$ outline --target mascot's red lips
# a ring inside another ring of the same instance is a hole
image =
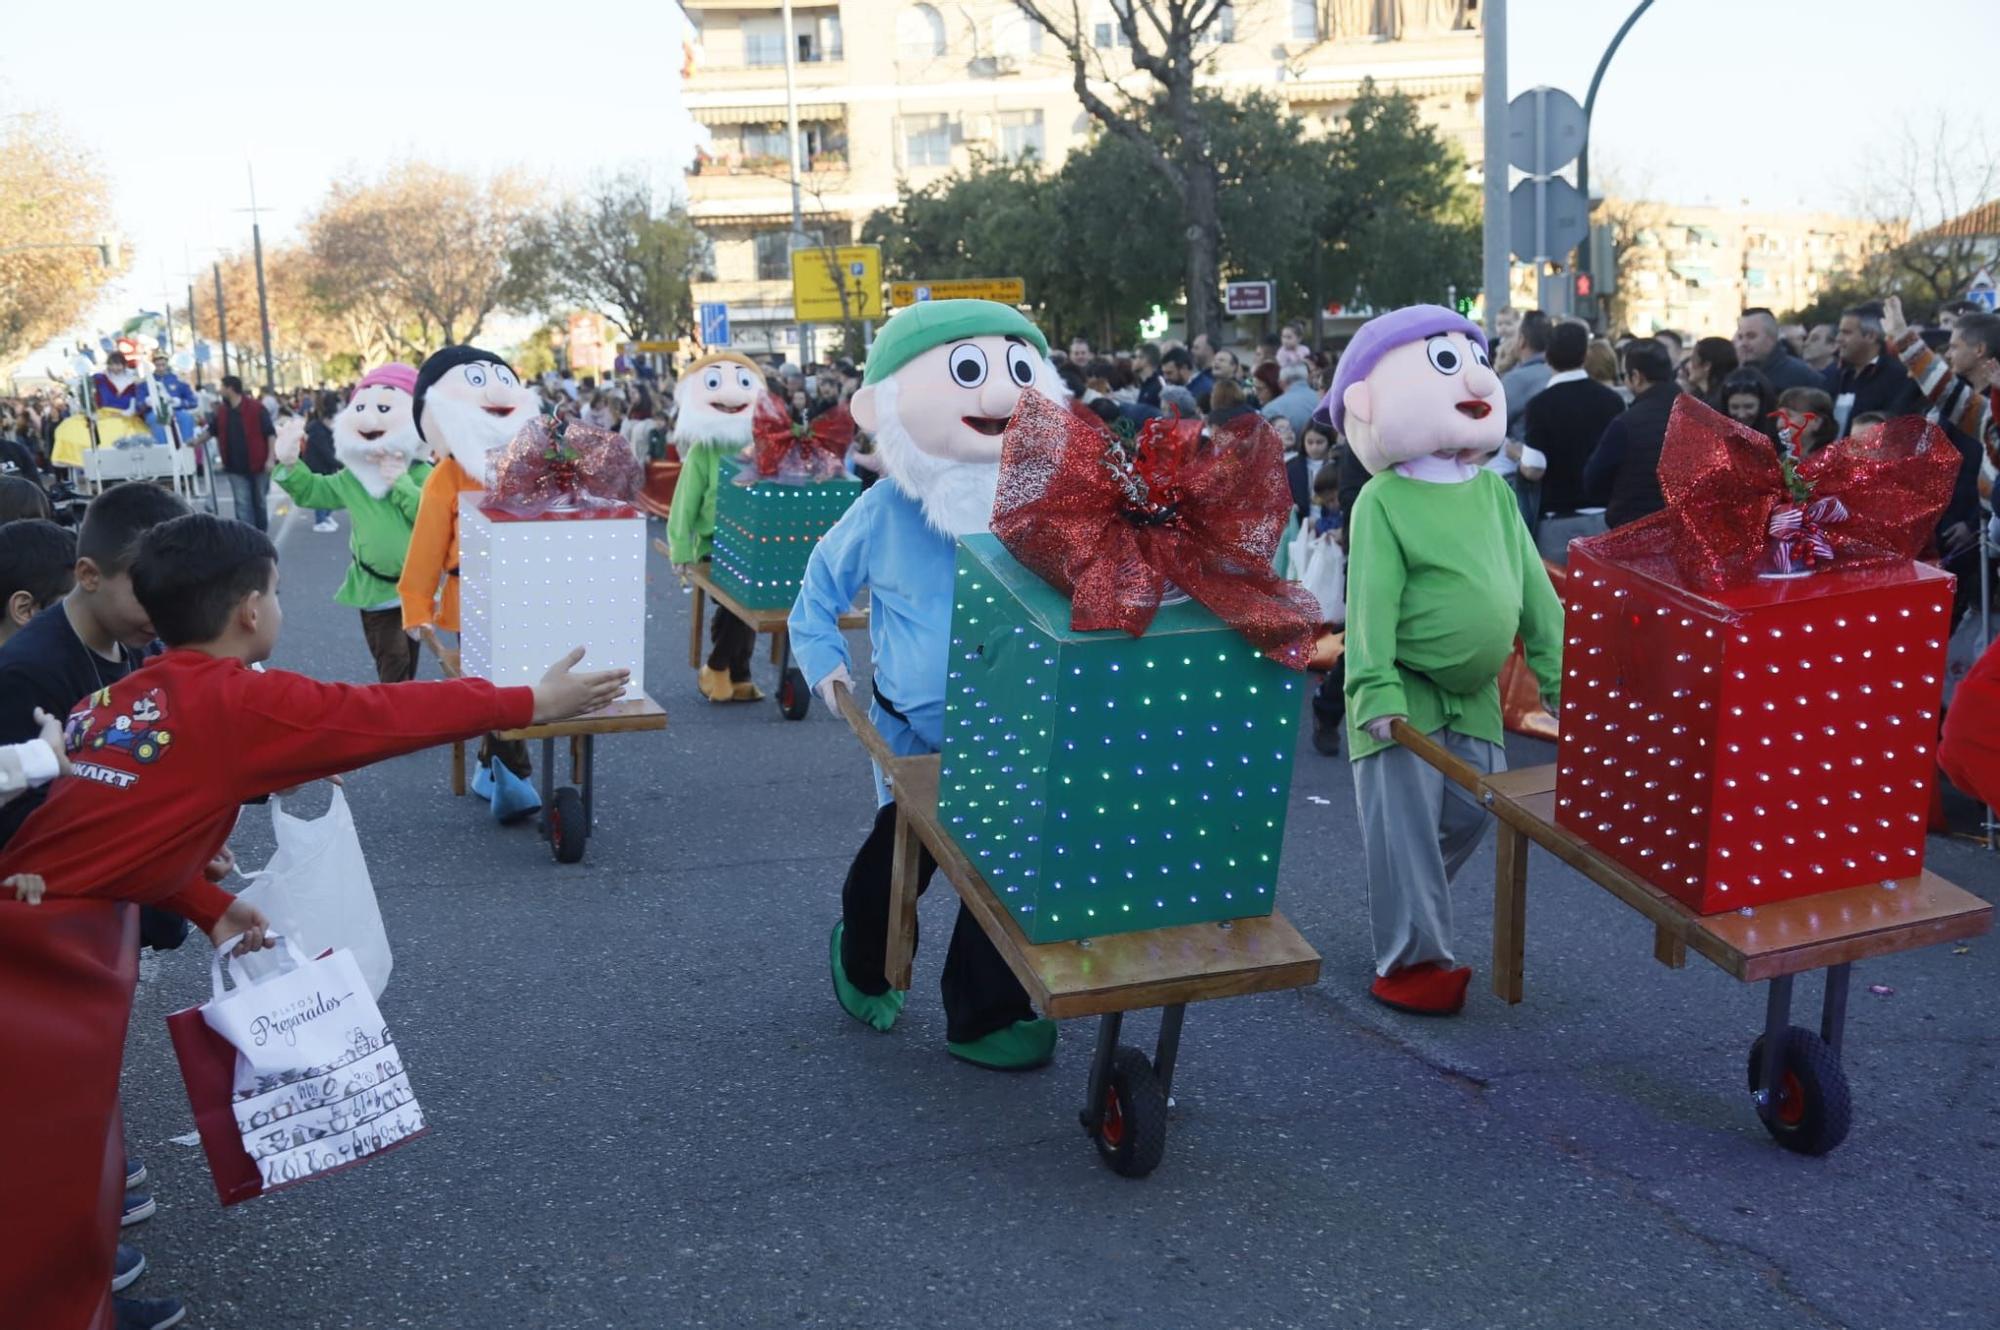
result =
[[[1482,420],[1488,416],[1492,410],[1490,403],[1476,399],[1467,399],[1456,404],[1456,410],[1474,420]]]
[[[743,403],[728,404],[714,403],[712,409],[722,414],[737,414],[747,409],[747,404]]]
[[[499,417],[507,417],[514,413],[515,408],[511,406],[503,406],[485,405],[482,409],[489,414]]]
[[[984,435],[995,437],[1003,434],[1009,422],[1009,418],[1001,418],[969,415],[962,417],[963,422],[974,430]]]

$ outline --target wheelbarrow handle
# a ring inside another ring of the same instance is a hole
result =
[[[888,745],[848,685],[836,682],[832,687],[838,710],[872,758],[879,764],[887,764],[899,756]]]
[[[1438,770],[1448,779],[1475,795],[1480,793],[1482,776],[1480,772],[1404,720],[1399,719],[1392,722],[1391,735],[1394,740],[1411,751]]]
[[[419,630],[422,639],[438,659],[443,673],[449,678],[461,678],[461,659],[458,652],[445,647],[432,626],[423,624]]]

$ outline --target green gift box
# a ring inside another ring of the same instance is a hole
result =
[[[719,471],[710,576],[717,586],[749,610],[788,609],[796,599],[812,550],[863,491],[860,482],[846,477],[805,485],[763,481],[746,487],[732,483],[738,464],[724,461]]]
[[[1204,607],[1190,600],[1162,606],[1145,635],[1070,629],[1070,600],[1026,569],[990,534],[963,537],[958,548],[938,817],[1032,943],[1266,915],[1273,910],[1303,676],[1274,663]]]

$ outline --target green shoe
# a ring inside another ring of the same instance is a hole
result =
[[[841,964],[841,947],[844,925],[843,921],[835,924],[831,937],[830,967],[834,991],[839,1005],[852,1017],[878,1031],[887,1032],[892,1029],[905,1002],[906,993],[893,989],[879,995],[870,995],[862,992],[847,979]]]
[[[1052,1060],[1057,1038],[1056,1022],[1046,1019],[1032,1019],[1017,1022],[973,1041],[947,1043],[947,1050],[954,1058],[992,1070],[1023,1071],[1042,1067]]]

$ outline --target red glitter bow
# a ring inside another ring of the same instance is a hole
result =
[[[620,435],[576,421],[560,422],[539,415],[490,458],[485,505],[523,516],[629,504],[639,491],[644,473],[629,443]]]
[[[846,405],[837,406],[805,425],[795,423],[786,405],[774,394],[766,393],[759,400],[753,420],[752,466],[741,469],[736,476],[737,484],[750,485],[764,479],[796,484],[816,483],[844,474],[847,449],[855,437],[856,425]]]
[[[1765,573],[1798,573],[1831,562],[1848,569],[1902,563],[1926,553],[1957,478],[1961,457],[1938,427],[1917,416],[1896,417],[1866,439],[1843,438],[1790,469],[1782,466],[1769,438],[1683,394],[1674,405],[1657,471],[1667,509],[1588,541],[1586,546],[1601,557],[1629,565],[1650,563],[1684,585],[1712,593],[1745,583]]]
[[[1072,629],[1121,629],[1136,637],[1145,633],[1164,598],[1176,590],[1202,604],[1278,663],[1304,670],[1313,650],[1320,615],[1316,601],[1303,587],[1278,579],[1271,566],[1291,506],[1279,438],[1255,415],[1205,434],[1199,420],[1156,419],[1146,422],[1129,453],[1095,418],[1085,419],[1031,389],[1024,391],[1006,431],[991,531],[1025,567],[1072,598]]]
[[[1779,440],[1795,457],[1801,452],[1801,443],[1807,433],[1820,418],[1817,413],[1809,411],[1797,412],[1781,407],[1770,413],[1769,418],[1777,422]]]

